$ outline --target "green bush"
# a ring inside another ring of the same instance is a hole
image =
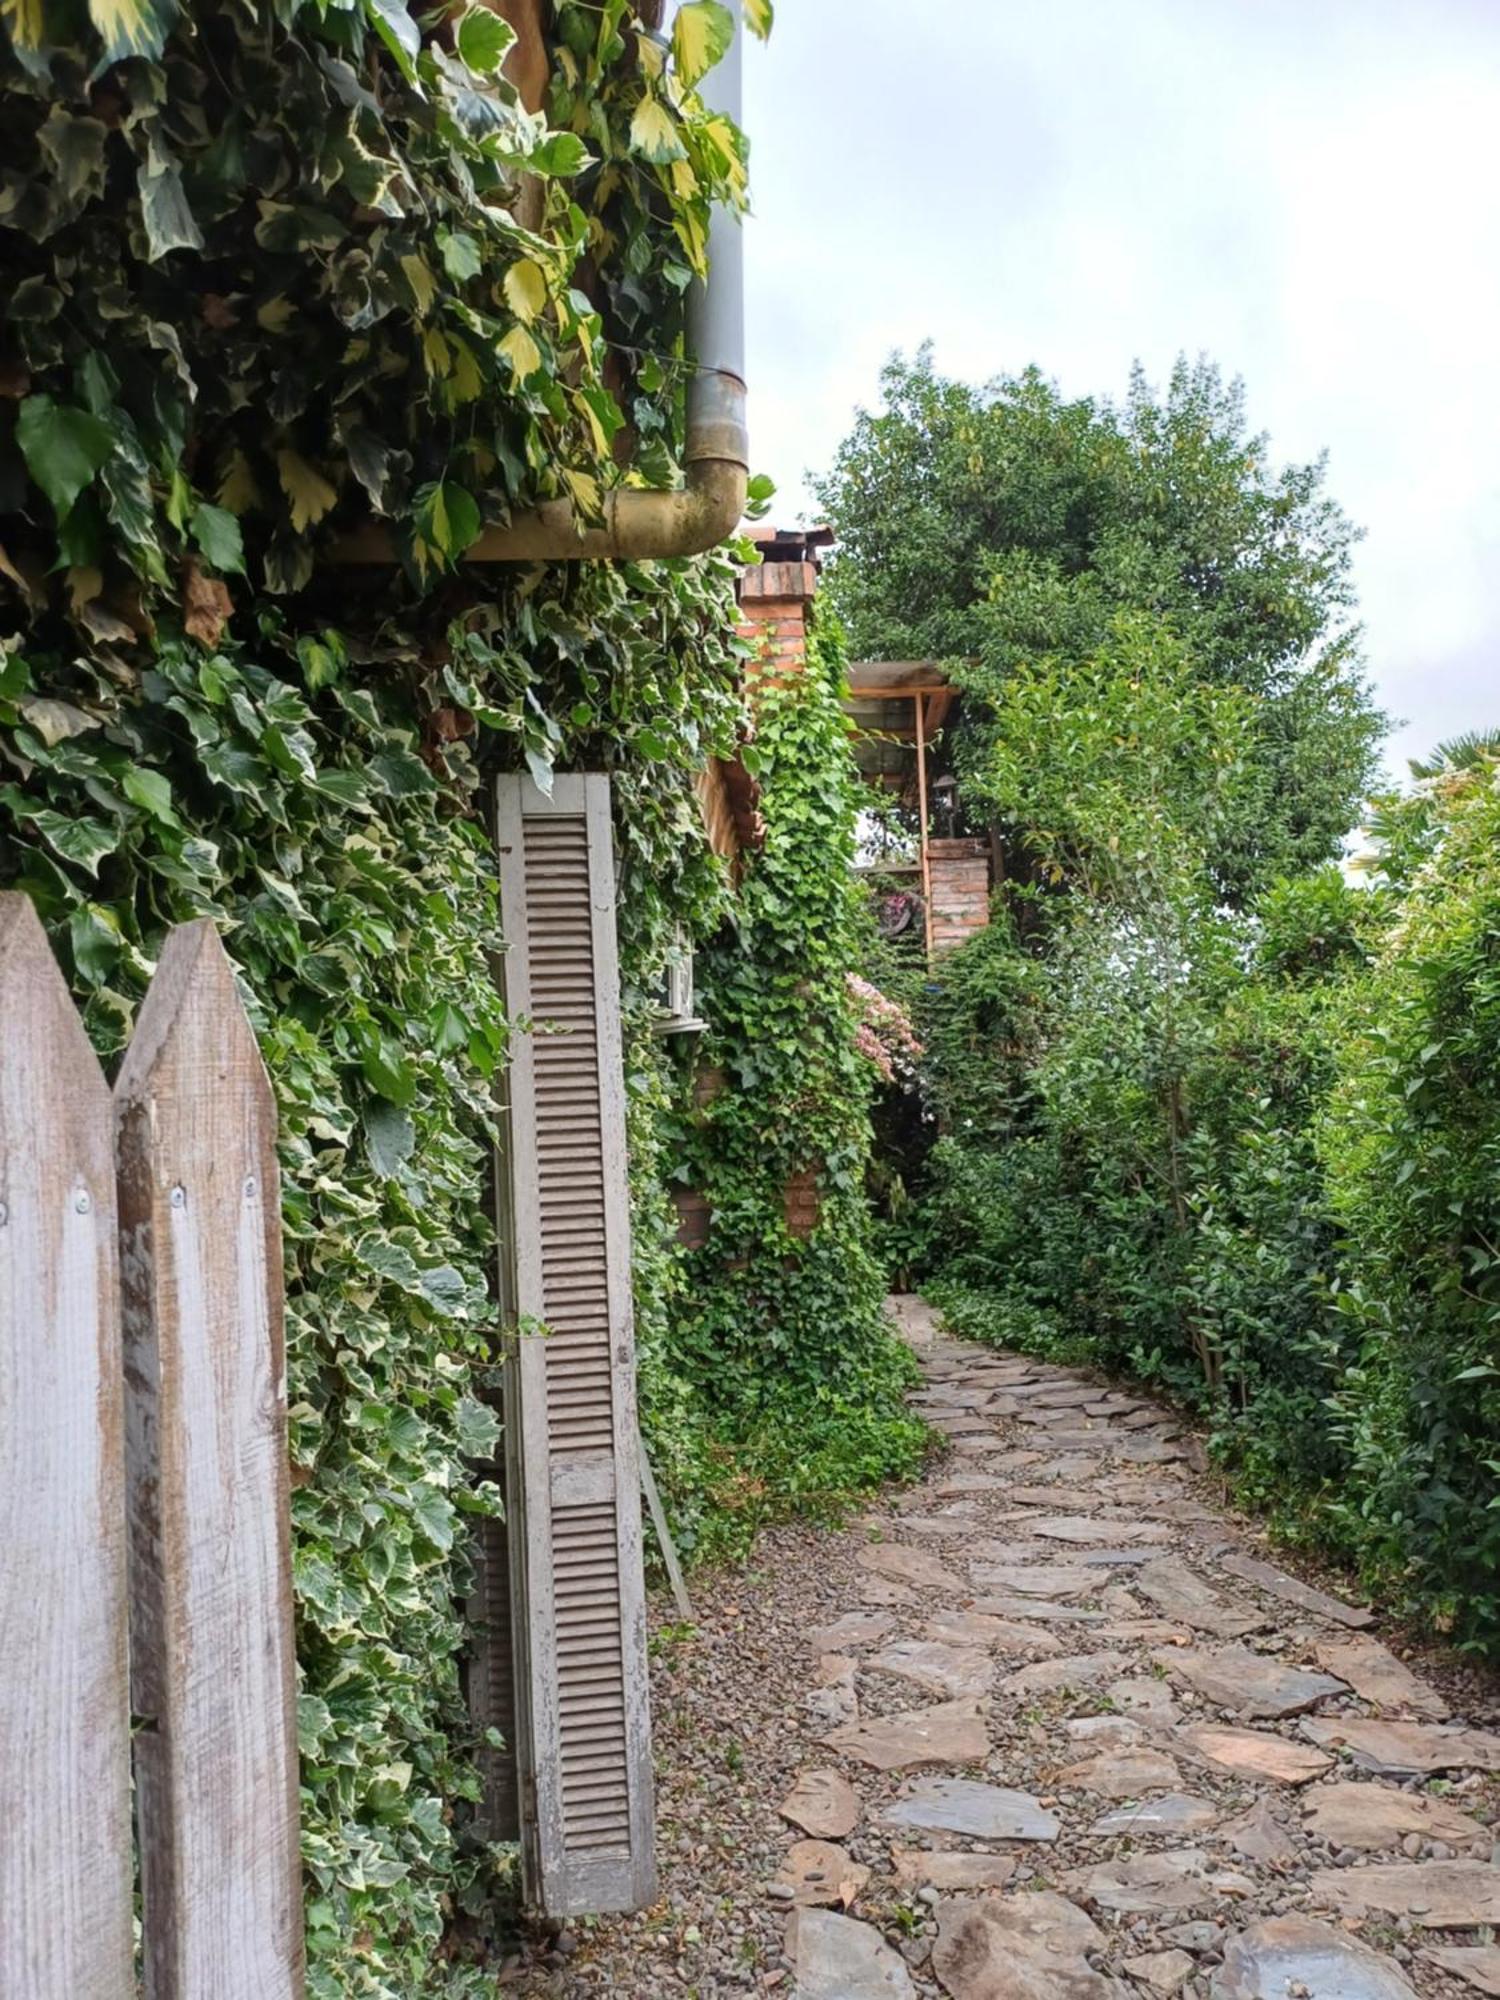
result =
[[[1346,1540],[1358,1549],[1372,1578],[1471,1643],[1500,1652],[1500,1205],[1500,786],[1494,760],[1437,781],[1424,804],[1438,822],[1434,848],[1405,893],[1317,1136],[1342,1232],[1338,1302],[1358,1353],[1337,1398],[1339,1425],[1353,1474],[1336,1512]]]

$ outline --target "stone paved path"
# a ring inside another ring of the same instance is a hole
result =
[[[1214,1499],[1197,1447],[1149,1399],[1071,1370],[946,1340],[919,1301],[898,1302],[927,1378],[913,1400],[951,1445],[920,1485],[850,1531],[781,1530],[765,1539],[755,1570],[698,1584],[698,1633],[658,1630],[656,1683],[663,1901],[645,1916],[582,1927],[502,1983],[534,1996],[701,2000],[763,1992],[805,2000],[1412,2000],[1500,1994],[1500,1708],[1486,1682],[1453,1669],[1417,1674],[1385,1646],[1371,1612],[1282,1569]]]

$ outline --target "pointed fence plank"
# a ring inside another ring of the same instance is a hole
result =
[[[654,1901],[656,1887],[622,1056],[609,779],[601,774],[556,777],[549,797],[518,776],[497,781],[497,820],[508,1011],[538,1024],[515,1039],[509,1077],[509,1159],[517,1308],[547,1334],[515,1340],[507,1365],[505,1405],[516,1665],[516,1732],[523,1812],[523,1872],[528,1899],[551,1915],[630,1910]]]
[[[142,1867],[146,2000],[298,2000],[303,1984],[281,1263],[274,1100],[214,926],[204,921],[171,932],[116,1087],[131,1544],[132,1704],[146,1723],[136,1736],[137,1814]]]
[[[0,1650],[0,1994],[31,2000],[67,1995],[123,1996],[131,1991],[131,1870],[126,1642],[126,1544],[113,1151],[108,1089],[29,899],[0,894]]]

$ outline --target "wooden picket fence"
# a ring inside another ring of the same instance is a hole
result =
[[[300,2000],[303,1978],[280,1229],[273,1101],[252,1030],[212,923],[182,925],[170,933],[113,1093],[107,1086],[29,899],[0,894],[0,1995],[10,2000],[127,2000],[134,1992],[132,1797],[143,1916],[141,1972],[146,2000]]]

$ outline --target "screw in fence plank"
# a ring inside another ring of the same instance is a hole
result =
[[[203,920],[170,933],[116,1086],[131,1547],[131,1648],[134,1709],[146,1720],[136,1737],[137,1827],[141,1852],[146,2000],[294,2000],[303,1990],[282,1281],[274,1101],[228,960],[212,924]]]
[[[113,1152],[108,1089],[32,905],[23,894],[0,894],[0,1992],[10,2000],[53,2000],[62,1995],[122,1996],[131,1990],[131,1866],[124,1478]]]

